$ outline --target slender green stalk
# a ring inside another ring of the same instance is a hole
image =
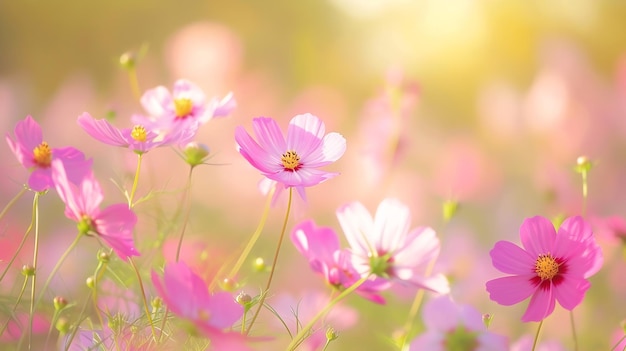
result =
[[[255,244],[258,240],[266,223],[271,206],[271,202],[275,191],[275,187],[271,187],[270,191],[269,191],[260,222],[240,255],[227,276],[229,278],[234,278],[238,273],[251,251]],[[209,290],[211,291],[215,290],[215,286],[218,282],[218,278],[223,277],[223,271],[229,266],[226,262],[220,268],[209,285]]]
[[[24,187],[18,193],[15,197],[10,200],[0,213],[0,219],[2,219],[6,213],[15,203],[26,191],[27,189],[28,188]]]
[[[345,290],[340,293],[337,297],[328,303],[324,309],[323,309],[309,321],[305,327],[301,329],[295,337],[291,341],[287,348],[288,351],[293,351],[302,341],[306,335],[313,327],[317,321],[329,312],[331,308],[355,290],[365,282],[369,277],[369,275],[365,275],[360,279],[352,285]]]
[[[133,201],[136,191],[138,185],[139,177],[141,166],[143,154],[138,154],[138,158],[136,170],[130,195],[129,194],[128,201],[129,208],[131,208],[134,206]]]
[[[38,206],[39,200],[39,193],[37,192],[34,197],[33,209],[34,213],[35,221],[35,232],[33,256],[33,262],[32,266],[35,271],[35,275],[32,277],[31,284],[31,296],[29,316],[29,335],[28,348],[30,351],[32,344],[32,338],[33,320],[35,308],[36,281],[36,273],[38,265],[39,232],[39,210]]]
[[[84,235],[78,234],[74,240],[66,250],[61,257],[57,262],[47,279],[44,285],[40,294],[35,303],[35,309],[39,305],[52,279],[57,272],[60,268],[62,264],[67,258],[71,252],[75,249],[80,239]]]
[[[154,323],[152,318],[151,315],[147,300],[143,283],[139,271],[136,266],[131,256],[128,259],[135,272],[136,273],[140,288],[144,305],[144,307],[151,329],[152,334],[155,341],[157,341],[158,340],[154,326]]]
[[[535,351],[539,336],[542,325],[544,321],[545,320],[541,320],[538,326],[534,339],[531,351]]]
[[[23,296],[30,276],[26,275],[16,302],[12,310],[12,316],[10,316],[0,330],[0,335],[3,335],[4,332],[8,326],[9,323],[13,317],[14,313],[16,310]],[[34,279],[34,276],[31,277]]]
[[[9,261],[5,269],[0,277],[0,282],[2,281],[11,266],[25,243],[27,238],[35,223],[35,200],[33,200],[33,208],[31,217],[31,221],[17,249],[14,254]],[[25,192],[25,187],[20,193],[9,202],[0,215],[0,220],[5,213],[21,195]]]
[[[578,341],[573,312],[573,311],[574,310],[570,311],[570,321],[572,332],[573,339],[574,343],[574,351],[578,351],[579,350],[578,345]]]
[[[187,182],[184,192],[183,201],[183,205],[181,205],[185,207],[185,213],[182,225],[182,227],[176,253],[175,260],[177,262],[179,262],[179,258],[183,240],[186,228],[189,218],[191,210],[190,197],[192,181],[192,175],[194,167],[192,166],[189,171]]]
[[[290,187],[287,208],[286,213],[281,232],[278,243],[273,260],[271,268],[266,287],[259,300],[258,307],[255,313],[252,318],[249,326],[246,331],[246,335],[248,335],[262,308],[271,285],[282,243],[285,234],[290,212],[292,200],[293,189],[294,188]]]

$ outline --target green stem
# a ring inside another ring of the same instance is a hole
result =
[[[189,218],[191,210],[190,199],[190,192],[192,181],[192,175],[194,167],[192,166],[189,171],[188,177],[187,184],[184,191],[183,202],[183,206],[185,206],[185,213],[182,225],[182,227],[175,257],[175,261],[178,262],[182,245],[183,240],[186,228]]]
[[[570,321],[574,343],[574,351],[578,351],[579,350],[578,345],[577,333],[576,331],[575,322],[574,318],[573,311],[570,311]]]
[[[297,335],[291,341],[287,348],[288,351],[293,351],[299,345],[302,340],[306,335],[313,327],[317,321],[329,312],[331,308],[359,287],[368,279],[370,275],[366,275],[342,292],[334,299],[323,309],[309,321],[305,327],[299,331]]]
[[[142,296],[143,304],[144,302],[144,307],[151,329],[154,340],[154,342],[158,340],[154,326],[153,319],[152,319],[145,292],[144,286],[139,271],[136,266],[131,256],[128,259],[137,276]]]
[[[539,336],[542,325],[544,320],[541,320],[538,326],[533,343],[531,351],[535,351]]]
[[[0,330],[0,335],[3,335],[4,332],[8,326],[9,323],[14,316],[14,314],[23,296],[30,276],[25,276],[25,278],[21,289],[16,302],[12,310],[11,316],[10,316]],[[34,275],[32,278],[34,279]]]
[[[271,202],[275,191],[275,185],[269,191],[260,222],[254,232],[238,259],[229,273],[227,277],[234,278],[238,273],[258,239],[266,223],[271,206]],[[225,269],[226,265],[224,265],[219,271],[216,275],[216,278],[221,276],[222,271]],[[210,290],[214,289],[216,283],[215,279],[210,286]]]
[[[11,266],[19,253],[23,247],[29,234],[33,227],[35,222],[35,198],[33,201],[33,208],[31,217],[31,221],[16,251],[8,263],[5,269],[0,277],[0,282],[2,281]],[[3,210],[0,218],[1,218],[12,204],[24,193],[25,189],[23,189],[18,195],[11,200]],[[38,192],[34,197],[37,197]]]
[[[136,170],[130,195],[128,199],[128,204],[130,209],[131,208],[133,207],[133,201],[136,191],[138,184],[139,177],[141,166],[141,165],[143,154],[138,154],[138,158]]]
[[[32,277],[31,284],[31,296],[29,316],[29,337],[28,348],[30,351],[32,344],[32,336],[33,322],[35,307],[36,281],[36,273],[38,265],[38,259],[39,237],[39,211],[38,207],[39,199],[39,193],[35,193],[33,207],[34,214],[35,220],[35,234],[34,243],[33,264],[33,268],[35,271],[35,276]]]
[[[248,335],[262,308],[271,285],[275,270],[283,239],[285,234],[291,207],[293,190],[293,187],[289,187],[289,194],[287,208],[281,232],[278,243],[273,260],[271,268],[266,287],[264,291],[261,295],[259,301],[259,306],[256,311],[252,318],[249,326],[246,331],[246,335]]]
[[[25,187],[23,187],[18,193],[15,197],[10,200],[0,213],[0,219],[2,219],[6,213],[22,195],[26,192],[27,188]]]
[[[84,235],[78,234],[74,240],[63,254],[54,267],[47,279],[44,285],[40,294],[35,303],[35,309],[39,305],[52,279],[57,272],[60,268],[62,264],[67,258],[71,252],[75,249],[80,239]]]

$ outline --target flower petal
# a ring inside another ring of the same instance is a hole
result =
[[[129,141],[125,138],[120,130],[112,125],[105,119],[96,120],[89,113],[83,113],[77,120],[78,124],[93,138],[109,145],[125,147],[129,145]]]
[[[173,100],[168,89],[163,86],[159,86],[152,89],[147,90],[141,97],[140,101],[145,110],[153,117],[160,117],[175,113],[174,112],[173,107]]]
[[[516,304],[526,299],[533,294],[536,289],[535,285],[531,281],[532,275],[527,276],[510,276],[494,279],[486,282],[486,289],[490,295],[490,299],[495,302],[502,305],[508,306]]]
[[[280,160],[274,155],[270,155],[267,150],[263,148],[247,133],[243,127],[237,127],[235,130],[235,139],[238,145],[239,151],[242,156],[254,167],[264,173],[276,173],[281,171],[284,167],[280,164]]]
[[[381,253],[391,253],[402,246],[408,233],[411,221],[409,208],[397,199],[389,198],[385,198],[379,205],[376,211],[374,221],[375,229],[371,238],[376,249]]]
[[[532,322],[530,321],[538,322],[544,319],[552,313],[555,307],[555,298],[553,294],[553,288],[550,284],[548,288],[537,288],[530,301],[527,309],[525,313],[522,317],[522,322]]]
[[[373,242],[371,240],[374,236],[374,222],[368,210],[359,202],[352,202],[341,207],[337,210],[336,214],[345,235],[354,253],[358,255],[367,256],[374,250]]]
[[[258,142],[258,144],[265,152],[271,156],[275,164],[282,165],[280,159],[283,153],[288,151],[286,143],[282,132],[276,121],[274,119],[265,117],[253,118],[253,130]]]
[[[133,239],[133,230],[137,221],[137,218],[133,211],[129,209],[127,204],[116,204],[108,207],[101,211],[96,219],[94,217],[94,223],[99,235],[116,253],[122,260],[126,260],[130,256],[138,256],[140,255],[134,246]]]
[[[574,279],[565,277],[567,278],[560,281],[558,285],[554,287],[554,293],[557,300],[562,307],[568,310],[571,310],[581,303],[584,298],[586,290],[590,288],[590,283],[585,279]]]
[[[520,229],[520,236],[523,247],[525,248],[532,257],[537,257],[541,254],[545,254],[551,252],[554,247],[554,243],[556,239],[556,231],[553,224],[547,219],[540,216],[525,219]]]
[[[494,246],[490,253],[494,267],[503,273],[521,275],[529,274],[533,273],[536,257],[534,258],[526,251],[511,242],[505,241],[499,241]]]

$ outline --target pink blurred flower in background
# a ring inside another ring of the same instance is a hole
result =
[[[133,232],[137,219],[133,211],[129,209],[127,204],[117,204],[109,206],[103,210],[98,209],[103,199],[103,195],[100,185],[91,171],[86,175],[78,186],[70,183],[68,180],[65,166],[61,160],[53,160],[52,165],[52,176],[60,197],[65,204],[65,215],[78,223],[79,234],[94,235],[104,240],[115,252],[121,259],[125,260],[130,256],[140,256],[133,244]]]
[[[517,341],[511,345],[510,351],[529,351],[533,350],[533,345],[534,339],[531,335],[526,335],[521,338]],[[540,342],[536,346],[535,351],[566,351],[565,347],[562,346],[560,342],[552,340]]]
[[[420,351],[424,350],[433,351],[457,350],[476,351],[508,351],[508,341],[506,337],[487,331],[482,319],[482,314],[470,305],[456,305],[448,295],[437,297],[427,302],[424,307],[423,318],[426,331],[411,342],[409,351]]]
[[[514,275],[490,280],[485,284],[492,300],[506,306],[513,305],[531,297],[528,307],[522,318],[522,322],[541,321],[553,312],[556,301],[567,310],[571,310],[581,303],[590,284],[586,278],[599,269],[598,263],[602,255],[599,248],[593,241],[588,224],[580,216],[566,219],[557,233],[552,223],[544,217],[536,216],[525,220],[519,230],[523,248],[507,241],[498,241],[490,252],[494,267],[504,273]]]
[[[23,166],[31,171],[28,184],[31,189],[38,192],[46,190],[54,186],[52,178],[51,164],[52,160],[58,159],[68,166],[67,176],[71,182],[78,183],[91,167],[92,160],[85,160],[84,154],[80,151],[72,147],[56,148],[51,148],[47,142],[43,141],[43,135],[40,125],[29,115],[23,120],[16,125],[14,132],[14,139],[7,133],[6,137],[7,143],[18,160]]]
[[[396,282],[407,283],[414,286],[440,293],[449,293],[449,286],[446,277],[441,274],[427,275],[427,266],[439,256],[440,244],[435,232],[431,227],[420,227],[409,230],[411,220],[409,208],[397,199],[387,198],[379,204],[374,219],[360,202],[354,202],[343,206],[337,210],[337,217],[353,252],[353,263],[360,274],[370,273],[382,278]]]
[[[152,281],[159,295],[173,313],[191,322],[196,329],[211,340],[211,348],[215,350],[231,350],[236,351],[249,349],[245,344],[247,338],[236,332],[227,331],[243,316],[244,309],[242,305],[238,304],[230,293],[225,292],[210,294],[207,286],[203,280],[197,275],[183,262],[167,263],[164,269],[163,280],[160,279],[156,272],[152,271]]]
[[[19,340],[22,336],[23,333],[28,333],[29,327],[29,314],[27,313],[18,312],[12,317],[7,317],[10,319],[5,323],[7,323],[5,331],[0,336],[0,342],[10,342]],[[46,333],[50,327],[50,323],[42,314],[36,313],[33,317],[33,326],[32,333],[35,335],[40,335]]]
[[[355,268],[352,263],[352,256],[350,252],[341,248],[337,234],[331,228],[325,227],[317,227],[312,220],[307,220],[294,227],[291,234],[291,238],[298,251],[307,258],[312,270],[317,273],[322,274],[328,284],[338,289],[342,290],[349,287],[360,279],[362,276]],[[389,283],[382,279],[372,279],[367,281],[357,288],[356,292],[366,298],[377,303],[385,303],[384,298],[377,293],[389,287]]]
[[[235,129],[235,138],[242,156],[266,177],[277,182],[283,189],[291,187],[295,187],[301,197],[305,200],[305,187],[314,186],[339,174],[317,169],[338,160],[344,154],[346,147],[346,142],[344,137],[338,133],[331,133],[325,134],[325,124],[317,117],[310,114],[301,114],[291,119],[287,132],[286,139],[275,120],[270,118],[262,117],[253,119],[253,129],[258,140],[256,141],[240,126]]]
[[[134,115],[132,119],[133,123],[141,125],[150,130],[161,133],[165,133],[183,129],[190,129],[195,133],[198,127],[213,118],[227,116],[236,106],[236,102],[231,92],[221,99],[213,98],[207,102],[204,92],[197,86],[189,81],[181,79],[176,81],[171,93],[166,87],[160,86],[146,91],[141,98],[141,103],[150,116]]]
[[[96,120],[89,113],[83,113],[78,119],[78,124],[93,138],[106,144],[116,146],[128,148],[138,154],[142,154],[147,152],[154,148],[186,143],[192,139],[195,134],[195,130],[191,129],[177,129],[163,135],[151,130],[147,129],[143,126],[138,124],[131,128],[127,128],[119,129],[110,124],[107,120],[103,119]]]

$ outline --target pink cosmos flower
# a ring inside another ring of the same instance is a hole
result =
[[[20,340],[20,339],[24,333],[28,333],[29,327],[29,313],[18,312],[8,320],[7,322],[3,316],[2,323],[7,323],[5,331],[0,336],[0,343],[7,343]],[[50,322],[41,314],[38,313],[33,316],[33,327],[32,331],[34,335],[41,335],[46,333],[50,326]]]
[[[352,254],[347,250],[340,248],[339,240],[337,235],[333,229],[326,227],[317,227],[311,219],[298,224],[292,231],[291,238],[298,251],[308,259],[312,270],[317,273],[322,274],[329,285],[341,290],[347,288],[359,280],[362,276],[352,264]],[[367,281],[357,288],[356,292],[364,297],[377,303],[385,303],[384,298],[377,293],[389,287],[390,283],[383,279],[373,278]]]
[[[183,261],[176,263],[168,263],[164,268],[163,282],[153,270],[152,275],[152,281],[159,295],[173,313],[192,322],[194,327],[210,339],[212,349],[220,351],[225,350],[241,351],[250,349],[244,344],[246,340],[240,333],[228,331],[233,325],[237,321],[243,316],[244,307],[238,304],[230,293],[225,292],[210,294],[207,286],[204,281],[189,268]]]
[[[547,218],[537,216],[525,220],[519,230],[523,248],[507,241],[498,241],[490,252],[494,267],[504,273],[514,275],[488,281],[485,286],[492,300],[503,305],[513,305],[531,297],[528,307],[522,318],[524,322],[541,321],[553,312],[556,301],[567,310],[571,310],[583,301],[586,290],[591,286],[586,278],[598,270],[602,259],[601,251],[593,239],[589,225],[580,217],[573,217],[565,220],[557,233],[552,223]]]
[[[270,118],[262,117],[253,119],[253,129],[257,138],[257,142],[240,126],[235,129],[235,138],[242,156],[253,166],[259,170],[264,176],[281,184],[284,188],[295,187],[301,196],[305,199],[304,188],[316,185],[339,174],[323,171],[318,169],[339,159],[345,153],[346,143],[344,137],[337,133],[330,133],[325,135],[325,124],[317,117],[310,114],[302,114],[294,117],[290,122],[285,139],[276,121]]]
[[[14,139],[7,133],[6,138],[8,145],[20,163],[26,168],[32,171],[28,181],[28,186],[35,191],[40,192],[54,186],[52,178],[51,163],[53,159],[60,159],[66,164],[69,170],[67,175],[70,181],[74,183],[78,183],[91,167],[92,160],[85,160],[84,154],[78,150],[72,147],[56,148],[51,148],[43,139],[42,131],[39,125],[31,116],[27,116],[25,119],[17,123],[14,132]]]
[[[141,102],[149,117],[135,115],[132,119],[135,124],[141,125],[152,131],[161,132],[183,129],[190,129],[195,132],[200,124],[203,124],[214,118],[227,116],[236,106],[236,102],[231,92],[222,99],[213,98],[207,102],[204,92],[197,85],[182,79],[175,82],[171,93],[166,87],[160,86],[146,91],[141,98]]]
[[[530,335],[526,335],[521,338],[517,341],[511,345],[510,351],[532,351],[533,347],[534,337]],[[553,340],[540,342],[536,346],[535,351],[566,351],[565,347],[562,346],[560,342]]]
[[[419,351],[423,350],[434,351],[456,350],[479,351],[508,351],[508,342],[507,338],[487,331],[482,319],[482,314],[469,305],[456,305],[447,294],[437,297],[429,301],[424,307],[423,319],[427,330],[413,341],[410,346],[409,351]]]
[[[114,204],[100,211],[99,206],[103,199],[103,195],[100,185],[95,178],[92,172],[88,173],[77,186],[68,181],[65,167],[61,160],[52,160],[52,176],[60,197],[66,205],[65,216],[77,222],[80,234],[95,235],[105,241],[116,253],[121,259],[125,260],[130,256],[140,256],[133,243],[133,231],[137,218],[133,211],[129,209],[127,204]]]
[[[424,276],[429,263],[437,258],[440,248],[440,244],[434,230],[428,227],[419,227],[409,231],[410,215],[409,208],[396,199],[389,198],[380,202],[374,219],[361,203],[355,202],[342,206],[337,212],[337,217],[353,252],[353,263],[359,272],[369,272],[380,277],[441,293],[449,292],[448,280],[441,274],[436,274],[429,277]]]
[[[78,124],[93,138],[106,144],[115,146],[126,147],[138,154],[142,154],[147,152],[154,148],[159,147],[186,143],[194,137],[195,131],[190,129],[178,129],[166,134],[160,134],[146,128],[142,125],[138,124],[131,128],[118,129],[112,125],[105,119],[96,120],[89,114],[85,112],[78,119]]]

